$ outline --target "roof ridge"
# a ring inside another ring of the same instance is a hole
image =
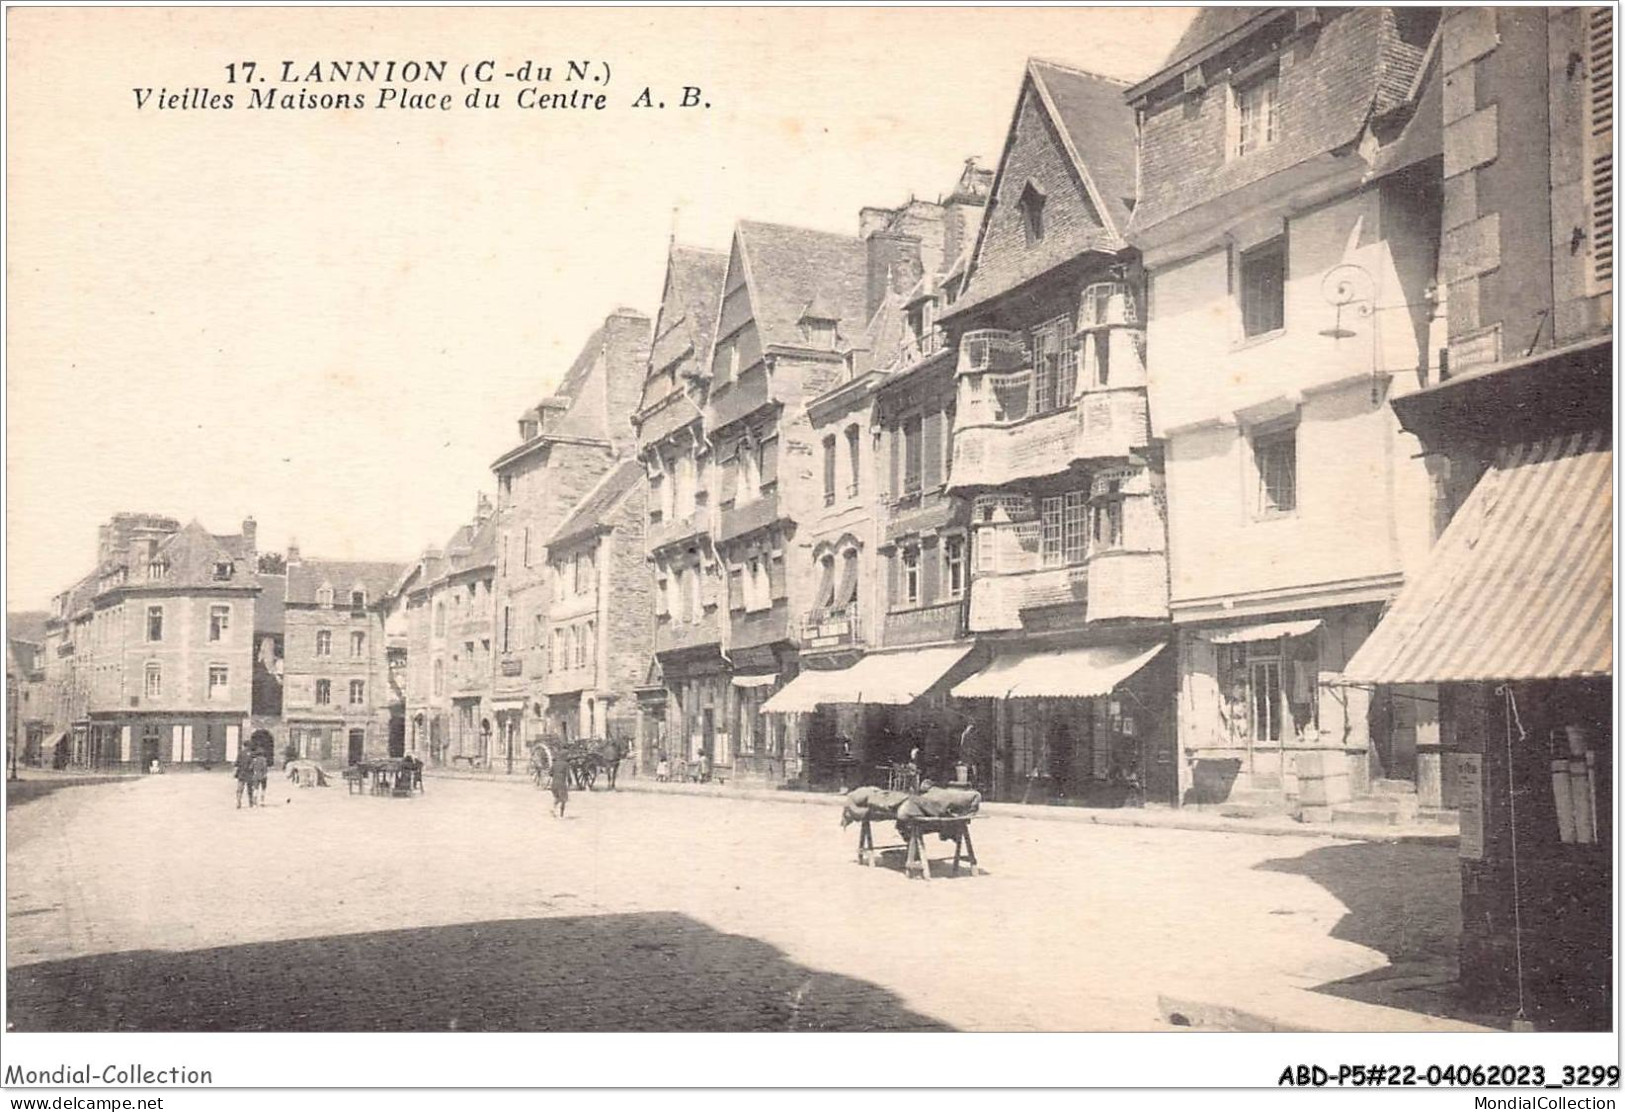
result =
[[[1037,64],[1091,78],[1122,87],[1126,89],[1132,87],[1135,82],[1085,69],[1071,64],[1031,55],[1028,59],[1029,64]]]

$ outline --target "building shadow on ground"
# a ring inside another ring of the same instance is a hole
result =
[[[783,1031],[948,1030],[944,1024],[909,1010],[890,991],[872,983],[804,968],[761,940],[721,932],[678,913],[640,913],[496,921],[260,943],[182,952],[141,951],[114,953],[18,967],[8,970],[9,1020],[18,1031]]]
[[[1470,1007],[1459,982],[1460,872],[1454,844],[1390,843],[1363,842],[1318,848],[1297,856],[1268,860],[1256,867],[1264,870],[1307,877],[1348,908],[1331,932],[1331,937],[1383,953],[1389,964],[1372,972],[1315,986],[1314,991],[1355,1001],[1473,1023],[1498,1026],[1504,1022]]]
[[[7,783],[5,790],[6,805],[8,809],[36,800],[56,791],[68,788],[131,781],[139,778],[132,776],[98,776],[90,775],[74,777],[58,775],[56,776],[24,777]]]

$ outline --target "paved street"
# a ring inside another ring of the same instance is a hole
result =
[[[1141,1030],[1159,1026],[1158,996],[1228,1001],[1293,991],[1354,1009],[1353,998],[1404,1007],[1409,985],[1430,985],[1413,1007],[1437,1011],[1459,930],[1453,848],[988,818],[973,826],[986,874],[912,882],[894,867],[855,865],[856,830],[838,827],[838,808],[634,793],[575,793],[566,820],[550,818],[546,795],[526,785],[431,779],[426,794],[409,800],[350,796],[340,787],[301,790],[275,779],[270,807],[235,811],[226,774],[167,776],[56,791],[8,812],[9,1021],[18,1029],[427,1030]]]

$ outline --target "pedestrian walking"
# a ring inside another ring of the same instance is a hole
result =
[[[656,780],[660,782],[666,782],[670,780],[671,776],[671,767],[669,758],[665,750],[663,749],[659,751],[656,773]]]
[[[553,797],[552,812],[555,817],[563,818],[570,793],[570,770],[568,761],[561,756],[553,760],[550,775],[551,790]]]
[[[249,789],[253,752],[252,748],[245,746],[238,751],[234,766],[234,776],[236,780],[236,805],[238,809],[242,808],[244,792]],[[252,794],[249,800],[252,806]]]
[[[256,805],[256,796],[260,805],[263,806],[268,777],[268,763],[263,753],[256,749],[250,762],[248,790],[250,808]]]

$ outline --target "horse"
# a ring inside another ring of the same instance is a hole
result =
[[[630,751],[629,745],[622,738],[615,737],[606,739],[583,739],[571,744],[567,751],[567,758],[578,787],[582,790],[591,790],[600,772],[604,773],[609,790],[615,790],[620,763]]]

